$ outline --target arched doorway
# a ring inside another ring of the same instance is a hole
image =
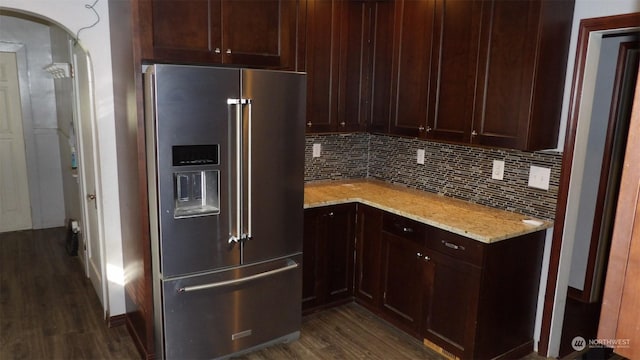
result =
[[[106,285],[103,279],[105,271],[100,218],[101,207],[95,196],[100,193],[96,140],[93,69],[89,55],[70,32],[46,18],[19,12],[0,10],[0,52],[14,57],[20,108],[23,142],[14,148],[23,147],[25,151],[10,162],[2,172],[5,177],[25,173],[24,181],[2,181],[5,186],[4,193],[25,193],[22,188],[27,188],[28,198],[22,198],[22,208],[30,209],[31,224],[19,224],[21,229],[37,229],[66,226],[73,221],[80,231],[79,254],[85,273],[90,279],[105,311]]]

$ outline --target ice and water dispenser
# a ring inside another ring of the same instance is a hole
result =
[[[219,145],[188,145],[186,146],[172,146],[172,153],[173,167],[182,170],[173,172],[174,180],[174,218],[184,218],[220,214],[220,171],[211,167],[219,164]]]

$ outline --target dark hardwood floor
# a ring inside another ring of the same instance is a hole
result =
[[[242,360],[301,359],[307,360],[334,359],[400,360],[405,359],[447,359],[422,345],[419,341],[389,325],[355,303],[348,304],[308,315],[304,317],[300,339],[294,343],[277,345],[237,358]]]
[[[139,355],[125,327],[107,328],[99,300],[89,280],[84,276],[81,264],[77,257],[68,256],[65,251],[66,228],[0,233],[0,360],[17,359],[137,359]]]
[[[64,228],[0,233],[0,359],[136,359],[140,357],[125,327],[121,326],[109,328],[103,318],[102,308],[90,282],[84,275],[79,259],[67,255],[64,248],[66,233]],[[239,357],[244,360],[323,359],[443,359],[440,355],[426,348],[417,340],[396,329],[356,304],[349,304],[304,316],[300,340],[292,343],[277,345]],[[532,354],[526,360],[545,359]]]

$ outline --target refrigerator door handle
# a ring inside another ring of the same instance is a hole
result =
[[[247,106],[248,111],[247,114],[247,145],[246,143],[247,151],[247,188],[245,193],[247,197],[246,222],[247,229],[245,239],[249,241],[252,237],[252,143],[252,99],[242,99]]]
[[[266,277],[282,272],[290,270],[297,268],[299,264],[292,260],[289,260],[287,265],[283,267],[268,271],[237,279],[205,284],[199,285],[182,287],[177,290],[178,293],[182,293],[203,290],[227,286],[235,285],[254,280]]]
[[[236,149],[235,153],[236,161],[235,192],[235,197],[236,201],[235,208],[235,225],[233,222],[232,216],[230,216],[230,236],[228,243],[238,242],[243,239],[242,232],[242,162],[242,107],[240,106],[242,103],[241,99],[227,98],[227,105],[230,107],[234,105],[236,106],[235,126],[236,136]]]

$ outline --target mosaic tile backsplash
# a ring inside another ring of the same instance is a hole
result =
[[[506,210],[549,220],[554,219],[562,158],[562,154],[557,152],[524,152],[515,150],[491,149],[433,142],[415,139],[362,133],[349,134],[309,135],[306,139],[306,152],[305,181],[326,180],[335,180],[367,177]],[[550,189],[544,190],[528,187],[529,165],[551,168]],[[503,160],[505,164],[504,180],[491,180],[493,160]],[[312,146],[315,142],[322,144],[322,153],[320,158],[312,158]],[[416,164],[416,153],[418,149],[425,149],[425,165]]]

